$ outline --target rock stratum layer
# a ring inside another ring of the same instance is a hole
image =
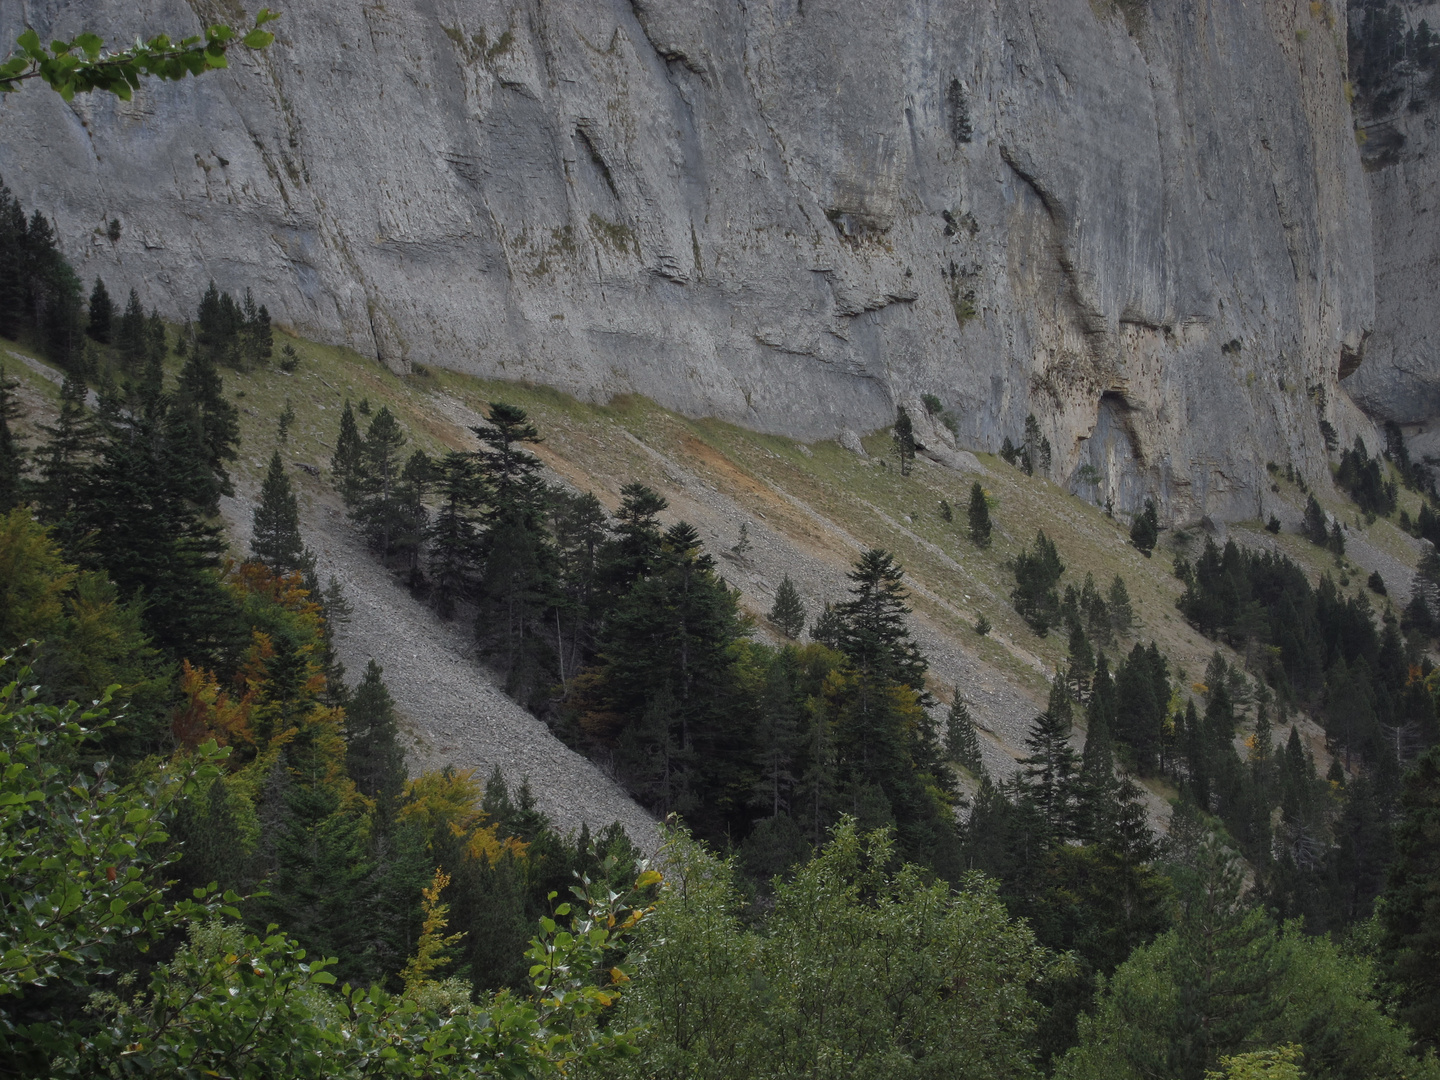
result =
[[[1338,380],[1357,361],[1374,317],[1369,200],[1345,95],[1344,11],[1329,3],[1102,0],[782,0],[748,3],[678,1],[292,0],[266,53],[234,55],[231,70],[179,85],[147,85],[130,104],[98,98],[69,104],[34,86],[0,106],[0,173],[25,203],[49,213],[81,274],[182,318],[212,278],[224,289],[252,288],[278,321],[310,336],[349,344],[399,370],[416,362],[553,385],[589,398],[640,391],[665,405],[807,440],[888,425],[896,406],[935,393],[955,414],[959,446],[994,450],[1034,412],[1054,449],[1052,474],[1126,510],[1155,494],[1178,521],[1262,512],[1268,459],[1323,476],[1322,416],[1347,436],[1365,427]],[[13,39],[23,19],[49,38],[91,28],[111,39],[238,17],[224,2],[32,0],[0,8],[0,32]],[[123,225],[118,243],[103,234],[112,217]]]

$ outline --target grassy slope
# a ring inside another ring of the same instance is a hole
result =
[[[226,386],[241,409],[242,449],[236,472],[243,488],[255,489],[276,440],[277,421],[288,397],[295,415],[284,457],[320,468],[320,477],[294,473],[302,498],[316,498],[328,482],[328,464],[344,399],[389,405],[411,434],[412,444],[432,453],[474,445],[463,424],[493,399],[526,407],[547,438],[541,456],[575,487],[592,489],[613,509],[621,484],[637,478],[665,490],[664,458],[677,463],[809,556],[841,566],[851,558],[855,543],[891,549],[910,575],[917,612],[957,650],[969,655],[1036,702],[1044,701],[1048,674],[1065,660],[1064,634],[1038,638],[1014,613],[1008,600],[1012,579],[1005,563],[1043,527],[1067,566],[1065,581],[1078,585],[1089,571],[1103,591],[1117,573],[1125,578],[1140,626],[1134,640],[1153,640],[1195,681],[1216,646],[1187,626],[1174,607],[1181,588],[1172,573],[1173,534],[1165,534],[1153,558],[1146,559],[1128,544],[1128,530],[1097,507],[982,453],[983,485],[993,501],[994,544],[980,552],[965,538],[964,509],[974,477],[921,459],[908,479],[884,462],[889,440],[882,433],[867,438],[868,459],[828,442],[805,446],[782,437],[759,435],[720,421],[684,419],[634,395],[592,405],[544,387],[481,380],[447,371],[423,370],[403,379],[350,350],[276,334],[276,346],[292,344],[302,361],[292,376],[273,366],[249,373],[226,372]],[[1362,532],[1367,540],[1410,566],[1415,542],[1383,519]],[[1333,558],[1293,534],[1270,539],[1313,573],[1336,570]],[[6,367],[21,378],[32,403],[55,401],[55,385],[13,361]],[[1355,528],[1355,509],[1340,493],[1328,492],[1320,500]],[[1282,482],[1280,497],[1298,513],[1304,497]],[[995,627],[987,639],[973,633],[973,623],[982,612]],[[945,498],[955,510],[954,522],[943,522],[938,505]],[[1355,572],[1350,588],[1363,588],[1364,573]],[[1413,515],[1419,503],[1407,492],[1403,498]],[[1258,521],[1243,531],[1262,536]]]

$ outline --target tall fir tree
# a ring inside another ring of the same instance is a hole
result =
[[[945,733],[945,751],[949,760],[961,765],[979,779],[987,775],[981,754],[977,729],[968,707],[956,687],[947,715]]]
[[[1440,1045],[1440,746],[1432,746],[1405,778],[1394,836],[1396,859],[1390,870],[1382,914],[1384,956],[1390,981],[1400,990],[1400,1015],[1427,1048]]]
[[[427,566],[437,610],[442,618],[449,619],[454,615],[457,603],[471,599],[482,556],[477,516],[484,501],[484,490],[474,454],[451,450],[435,466],[433,488],[440,503],[428,531],[429,557]]]
[[[356,495],[350,512],[382,559],[389,559],[394,539],[405,526],[400,483],[403,470],[401,451],[407,439],[398,421],[386,406],[382,406],[372,420],[361,445],[357,472]]]
[[[213,491],[205,505],[208,514],[218,513],[219,496],[234,495],[234,488],[225,464],[237,458],[240,438],[239,413],[236,406],[224,396],[223,380],[211,356],[204,351],[192,350],[180,372],[174,398],[174,411],[192,413],[200,439],[199,449],[210,473]]]
[[[902,476],[909,476],[913,468],[916,449],[912,419],[903,405],[897,408],[897,415],[893,430],[893,440]]]
[[[346,398],[342,412],[339,431],[331,461],[332,480],[348,508],[352,509],[357,505],[360,495],[360,479],[362,466],[363,442],[350,400]]]
[[[1146,498],[1142,512],[1135,517],[1130,532],[1131,543],[1148,558],[1152,552],[1158,537],[1158,512],[1153,499]]]
[[[1038,529],[1032,550],[1021,550],[1014,559],[1015,587],[1012,591],[1012,599],[1016,610],[1038,635],[1045,636],[1060,618],[1060,603],[1057,586],[1065,568],[1054,545],[1042,530]]]
[[[116,312],[116,306],[109,294],[102,279],[97,277],[88,302],[88,313],[87,334],[102,345],[111,343]]]
[[[838,606],[842,622],[839,647],[858,672],[909,687],[925,697],[925,677],[929,665],[911,637],[905,618],[911,611],[907,603],[908,594],[903,585],[903,570],[884,549],[870,549],[861,555],[849,573],[851,599]]]
[[[7,513],[25,499],[25,476],[27,465],[24,447],[12,429],[11,423],[21,417],[21,409],[15,392],[19,387],[19,382],[8,377],[3,366],[0,366],[0,514]]]
[[[262,487],[260,501],[254,512],[251,548],[252,557],[278,574],[284,575],[313,568],[314,556],[305,549],[299,523],[298,503],[278,450],[273,453]]]
[[[399,720],[394,701],[383,679],[383,669],[371,658],[360,681],[348,697],[346,707],[346,770],[361,793],[375,800],[385,816],[393,816],[406,780],[405,757],[400,741]]]
[[[1134,614],[1126,585],[1122,577],[1117,573],[1108,591],[1107,604],[1112,631],[1119,636],[1128,636],[1134,628]]]
[[[39,452],[39,479],[34,492],[37,517],[51,528],[68,553],[72,554],[84,532],[78,518],[88,482],[88,477],[98,446],[98,437],[94,417],[87,404],[88,389],[83,380],[71,372],[67,374],[61,388],[59,413],[54,425],[42,425],[41,430],[48,437]]]
[[[1051,687],[1047,708],[1035,718],[1025,742],[1030,755],[1020,761],[1025,779],[1026,797],[1035,804],[1044,823],[1050,843],[1063,842],[1071,833],[1074,821],[1078,757],[1070,744],[1073,725],[1073,713],[1068,695],[1058,679]]]
[[[783,577],[776,594],[774,603],[768,617],[772,623],[778,627],[787,638],[796,639],[803,631],[806,621],[806,612],[798,591],[788,574]]]
[[[991,542],[992,523],[990,518],[988,502],[983,489],[978,481],[972,484],[967,511],[969,534],[972,543],[982,549],[988,548]]]

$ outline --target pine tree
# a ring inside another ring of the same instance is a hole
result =
[[[901,405],[897,411],[897,416],[893,431],[893,440],[902,476],[908,476],[912,472],[916,448],[912,421],[906,409]]]
[[[992,529],[987,498],[980,484],[976,482],[972,484],[967,513],[970,539],[973,544],[982,549],[988,548],[991,542],[991,533]]]
[[[1108,611],[1112,632],[1119,637],[1129,636],[1134,626],[1134,617],[1128,590],[1122,577],[1118,573],[1112,582],[1108,592]]]
[[[1111,624],[1109,609],[1104,599],[1099,593],[1092,574],[1087,571],[1079,597],[1078,607],[1088,636],[1092,642],[1101,647],[1108,646],[1113,639],[1114,630]]]
[[[485,496],[474,455],[452,450],[435,467],[433,488],[441,503],[428,533],[429,551],[428,569],[439,614],[446,619],[453,618],[456,601],[471,598],[481,556],[480,540],[475,520]]]
[[[1069,666],[1068,673],[1069,682],[1077,698],[1084,701],[1089,690],[1092,675],[1096,670],[1096,659],[1079,620],[1072,622],[1068,645]]]
[[[237,459],[240,436],[238,407],[224,397],[223,380],[212,359],[205,353],[197,350],[191,352],[180,372],[175,397],[176,409],[193,412],[198,428],[204,461],[210,472],[214,489],[212,496],[204,505],[210,514],[217,513],[219,496],[234,495],[234,488],[224,463]]]
[[[1056,550],[1043,531],[1038,530],[1032,551],[1023,550],[1015,557],[1014,570],[1016,585],[1012,593],[1015,609],[1037,634],[1044,637],[1059,618],[1060,603],[1056,588],[1064,569]]]
[[[394,701],[383,680],[383,670],[372,658],[368,663],[362,678],[350,695],[346,707],[346,770],[361,793],[375,800],[386,816],[393,813],[406,780],[405,755],[399,740],[399,723]]]
[[[129,293],[127,304],[121,317],[115,343],[125,366],[132,370],[138,370],[143,364],[148,352],[148,329],[142,307],[136,291],[132,288]]]
[[[768,666],[754,738],[754,754],[758,775],[753,785],[751,802],[766,811],[771,818],[789,811],[797,777],[792,770],[797,763],[803,739],[804,703],[797,691],[799,676],[797,652],[792,646],[780,650]]]
[[[1063,842],[1070,834],[1073,824],[1079,759],[1069,742],[1073,727],[1071,705],[1064,687],[1057,681],[1051,688],[1047,709],[1035,718],[1024,743],[1031,755],[1020,760],[1025,779],[1027,796],[1038,808],[1052,842]]]
[[[76,519],[88,482],[88,472],[97,448],[97,434],[93,417],[87,405],[88,389],[83,381],[73,374],[67,374],[61,389],[59,416],[54,425],[40,428],[49,437],[38,453],[40,478],[35,490],[36,513],[40,520],[54,529],[54,533],[67,549],[72,549],[81,536]]]
[[[254,511],[251,549],[252,557],[282,575],[313,568],[314,556],[305,549],[299,526],[298,503],[278,450],[273,453],[262,488],[260,502]]]
[[[1302,521],[1301,531],[1310,541],[1318,546],[1325,546],[1329,543],[1330,535],[1329,526],[1324,512],[1313,494],[1307,496],[1307,502]]]
[[[1037,420],[1033,413],[1026,415],[1024,441],[1020,451],[1022,467],[1028,476],[1032,474],[1038,464],[1043,470],[1048,467],[1049,447],[1048,441],[1042,438]]]
[[[97,277],[89,299],[87,332],[90,337],[101,344],[110,344],[116,311],[116,306],[110,297],[102,279]]]
[[[827,601],[810,630],[812,640],[832,650],[840,651],[843,631],[843,622],[841,614],[836,606]]]
[[[0,515],[8,513],[24,499],[26,463],[24,449],[9,425],[22,414],[14,393],[19,387],[19,381],[7,377],[4,367],[0,365]]]
[[[593,657],[596,632],[603,618],[605,601],[601,580],[602,554],[608,535],[609,520],[598,498],[591,492],[572,495],[558,489],[553,492],[552,516],[555,541],[560,567],[560,589],[563,599],[556,611],[557,656],[561,683],[576,674],[585,658]]]
[[[947,758],[963,766],[978,778],[986,776],[976,726],[965,702],[956,687],[947,715],[945,734],[945,750]]]
[[[353,511],[360,497],[360,482],[364,442],[358,428],[350,401],[347,397],[343,408],[338,436],[332,457],[331,468],[333,481],[347,507]]]
[[[1135,517],[1131,527],[1130,536],[1133,545],[1148,558],[1151,554],[1158,538],[1158,513],[1153,499],[1147,498],[1141,513]]]
[[[798,591],[787,573],[783,578],[777,591],[773,607],[767,617],[790,639],[796,639],[803,631],[806,621],[806,612]]]
[[[903,685],[924,693],[927,662],[910,636],[904,617],[912,611],[906,603],[908,596],[902,584],[904,571],[884,549],[870,549],[861,555],[849,573],[851,599],[838,607],[842,626],[839,648],[859,672]]]
[[[1422,1046],[1435,1047],[1440,1041],[1440,947],[1440,846],[1436,839],[1440,834],[1440,746],[1435,746],[1419,759],[1405,779],[1394,836],[1396,858],[1391,868],[1381,918],[1385,933],[1383,943],[1390,980],[1401,990],[1400,1016],[1419,1037]]]
[[[403,508],[398,496],[402,470],[400,452],[407,438],[388,406],[382,406],[371,423],[362,444],[357,473],[356,496],[351,515],[384,560],[389,557],[394,539],[404,527]]]
[[[657,516],[668,507],[667,500],[651,489],[637,481],[622,486],[620,506],[616,514],[614,536],[602,552],[600,576],[611,602],[626,594],[635,582],[650,573],[657,562],[661,546],[662,531]]]

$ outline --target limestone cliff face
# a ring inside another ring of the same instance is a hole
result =
[[[251,286],[282,324],[360,349],[399,370],[415,362],[555,385],[589,397],[637,390],[669,406],[807,439],[888,425],[897,405],[936,393],[957,416],[959,446],[995,450],[1034,411],[1054,448],[1053,477],[1078,487],[1085,464],[1101,478],[1084,492],[1128,509],[1153,493],[1179,518],[1256,515],[1268,490],[1263,463],[1290,460],[1314,477],[1322,472],[1321,414],[1348,435],[1364,423],[1337,387],[1342,358],[1356,355],[1373,321],[1369,204],[1344,93],[1343,11],[1301,0],[1124,0],[571,0],[291,0],[271,50],[196,83],[145,87],[133,103],[75,102],[32,88],[0,105],[0,173],[25,202],[50,212],[80,270],[177,318],[191,310],[209,278],[228,290]],[[226,17],[220,1],[29,0],[0,8],[0,32],[13,39],[22,16],[48,36],[90,27],[112,38]],[[113,217],[123,224],[118,244],[100,234]]]
[[[1440,143],[1434,134],[1440,117],[1440,78],[1411,61],[1401,61],[1376,79],[1379,84],[1371,100],[1359,100],[1362,157],[1371,194],[1377,300],[1374,331],[1365,344],[1363,365],[1344,381],[1345,388],[1370,414],[1405,425],[1410,436],[1419,433],[1418,450],[1432,455],[1440,450],[1440,432],[1434,424],[1440,413],[1440,198]],[[1407,28],[1440,26],[1440,4],[1410,1],[1400,5]],[[1359,10],[1351,15],[1359,31],[1363,26]]]

